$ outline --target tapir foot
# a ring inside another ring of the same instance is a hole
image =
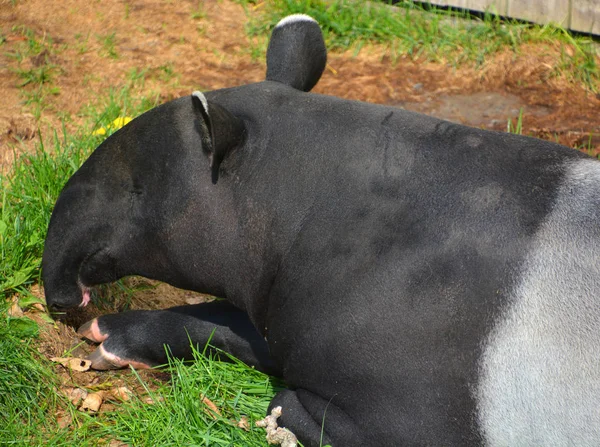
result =
[[[92,368],[98,370],[104,370],[119,369],[131,366],[137,369],[147,369],[153,366],[148,363],[139,361],[134,359],[122,358],[114,354],[107,350],[104,344],[108,337],[108,332],[105,333],[100,330],[98,317],[81,326],[76,333],[81,336],[91,341],[102,344],[86,358],[92,362]],[[115,344],[113,339],[113,343],[107,343],[107,345]],[[110,316],[109,321],[110,324]]]
[[[77,334],[88,339],[89,340],[97,343],[101,343],[107,339],[108,335],[100,331],[97,318],[89,321],[83,325],[77,330]]]
[[[101,345],[86,358],[92,362],[91,368],[98,370],[103,370],[120,369],[129,366],[131,366],[137,369],[147,369],[153,367],[148,363],[142,362],[132,359],[122,358],[109,352]]]
[[[287,389],[280,392],[274,397],[269,406],[268,413],[277,406],[282,406],[282,413],[278,421],[278,425],[286,428],[296,435],[305,447],[318,447],[327,445],[338,446],[363,446],[368,445],[359,429],[349,417],[333,403],[333,399],[325,399],[304,389],[291,390]]]
[[[123,368],[130,365],[136,368],[148,368],[167,363],[167,349],[172,357],[187,360],[193,359],[193,347],[202,351],[208,342],[211,346],[229,353],[247,364],[267,373],[278,375],[278,370],[270,358],[267,344],[254,328],[246,314],[228,303],[221,301],[152,311],[131,311],[99,317],[86,323],[78,329],[78,334],[94,342],[102,344],[87,358],[92,361],[92,368],[102,370]]]

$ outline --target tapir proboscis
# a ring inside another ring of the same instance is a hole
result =
[[[281,424],[295,433],[304,445],[361,446],[600,446],[600,162],[572,149],[538,139],[466,127],[405,110],[310,93],[326,65],[326,50],[318,23],[304,14],[284,18],[274,29],[267,52],[266,81],[182,97],[149,110],[106,139],[68,181],[53,210],[43,257],[43,276],[48,305],[59,310],[88,303],[90,287],[136,274],[179,287],[223,297],[223,301],[152,311],[133,311],[96,318],[78,330],[84,336],[101,344],[90,357],[96,369],[164,364],[166,344],[176,357],[190,357],[190,343],[201,346],[208,342],[258,369],[282,377],[289,387],[275,395],[270,407],[282,406]]]

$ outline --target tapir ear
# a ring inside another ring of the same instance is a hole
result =
[[[209,158],[212,181],[215,185],[218,179],[220,165],[229,152],[233,150],[242,144],[245,136],[245,129],[243,121],[232,114],[221,106],[213,102],[209,102],[202,92],[197,91],[192,94],[192,101],[194,109],[200,120],[200,124],[202,128],[203,149]]]
[[[281,19],[273,30],[267,50],[267,67],[266,80],[275,81],[285,84],[302,91],[308,92],[316,85],[326,67],[327,53],[321,29],[317,21],[308,15],[300,14],[294,14]]]

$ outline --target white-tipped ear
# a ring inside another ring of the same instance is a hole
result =
[[[198,91],[194,91],[191,95],[197,97],[200,101],[204,109],[206,114],[209,115],[208,104],[207,100],[205,96],[202,92]]]
[[[273,30],[267,51],[267,68],[266,79],[284,84],[301,91],[308,92],[314,87],[320,78],[326,66],[327,52],[323,38],[322,32],[316,20],[306,14],[293,14],[282,19]]]
[[[293,14],[286,17],[285,17],[278,22],[275,27],[276,28],[290,24],[296,22],[306,21],[318,23],[314,18],[308,15],[304,14]]]
[[[201,136],[202,140],[202,149],[208,157],[211,171],[211,176],[213,184],[217,183],[220,165],[228,153],[241,146],[245,138],[245,126],[242,120],[238,118],[217,103],[213,102],[210,103],[210,116],[208,112],[209,108],[209,104],[204,94],[196,90],[191,96],[193,108],[196,114],[197,122],[197,129]]]

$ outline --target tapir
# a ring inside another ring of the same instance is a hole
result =
[[[210,344],[263,371],[282,377],[288,388],[274,396],[269,410],[281,405],[280,425],[292,431],[305,446],[533,446],[600,445],[600,163],[576,150],[534,138],[471,128],[405,110],[310,93],[326,66],[326,50],[319,24],[306,15],[285,17],[273,30],[267,53],[266,81],[186,96],[150,109],[105,140],[66,183],[52,212],[43,257],[43,279],[48,305],[58,310],[87,304],[91,287],[136,274],[222,298],[215,302],[151,311],[133,311],[100,317],[81,326],[79,334],[101,344],[90,357],[95,368],[144,367],[165,363],[165,344],[176,357],[189,358],[192,345]]]

